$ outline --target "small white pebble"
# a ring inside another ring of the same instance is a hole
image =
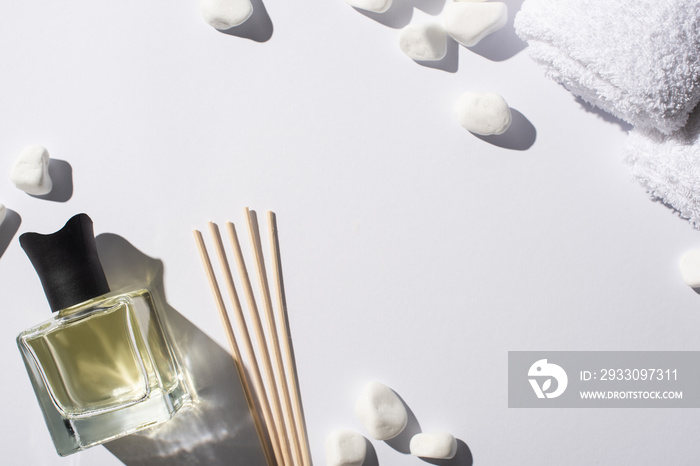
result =
[[[392,0],[346,0],[348,4],[356,8],[357,8],[377,13],[384,13],[390,8],[392,4]]]
[[[507,103],[500,95],[493,93],[487,93],[465,92],[458,100],[455,106],[455,113],[459,122],[464,128],[473,133],[486,136],[503,134],[510,126],[512,119],[510,108]]]
[[[353,431],[345,430],[337,430],[332,432],[327,436],[325,445],[326,451],[326,462],[327,466],[361,466],[365,460],[367,447],[365,438],[361,435]]]
[[[201,0],[200,5],[200,12],[202,17],[208,24],[218,30],[227,30],[243,23],[253,14],[253,6],[250,0]]]
[[[696,249],[684,253],[679,262],[679,266],[682,277],[685,283],[692,288],[696,288],[700,287],[700,249]]]
[[[0,224],[2,224],[2,223],[6,217],[7,213],[7,210],[5,205],[0,203]]]
[[[396,393],[386,386],[378,382],[370,382],[365,385],[355,407],[355,414],[373,438],[379,440],[386,440],[394,438],[402,432],[407,423],[408,416],[404,405]]]
[[[474,46],[486,36],[500,29],[507,23],[508,11],[506,4],[502,2],[483,2],[462,1],[458,2],[448,2],[443,11],[443,17],[445,28],[448,34],[461,44],[467,47]]]
[[[48,151],[43,147],[39,145],[29,145],[23,149],[10,172],[10,178],[17,188],[31,195],[44,195],[50,193],[53,186],[48,170],[50,159]]]
[[[424,458],[447,459],[451,459],[456,455],[457,449],[457,442],[453,435],[446,433],[420,433],[413,436],[410,441],[410,451],[412,455]]]
[[[402,29],[399,36],[399,45],[401,50],[412,59],[418,61],[439,61],[445,57],[447,49],[447,34],[444,28],[441,24],[434,22],[428,22],[419,24],[409,24]]]

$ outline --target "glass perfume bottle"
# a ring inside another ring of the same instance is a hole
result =
[[[63,456],[134,432],[169,419],[190,400],[190,391],[151,293],[145,289],[120,293],[111,293],[98,256],[91,218],[84,214],[79,214],[70,219],[62,229],[48,236],[30,232],[20,236],[20,243],[37,271],[54,315],[51,319],[20,334],[17,341],[43,414],[58,453]]]

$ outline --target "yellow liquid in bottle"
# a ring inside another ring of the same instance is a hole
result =
[[[108,299],[99,298],[61,312],[58,321],[43,331],[38,331],[24,340],[41,371],[41,376],[57,409],[68,418],[86,416],[92,413],[119,409],[157,394],[166,394],[181,385],[172,355],[166,342],[149,293],[141,291]]]
[[[46,378],[59,409],[68,415],[79,415],[86,412],[105,409],[141,399],[148,395],[149,388],[146,364],[151,365],[147,357],[145,364],[141,354],[143,346],[140,336],[132,331],[134,323],[127,306],[121,304],[98,314],[94,314],[56,329],[32,341],[28,342],[45,371]]]

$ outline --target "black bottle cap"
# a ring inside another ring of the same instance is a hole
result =
[[[24,233],[19,238],[20,243],[33,265],[40,279],[51,309],[55,312],[104,294],[110,291],[97,251],[92,221],[87,214],[78,214],[71,218],[62,229],[52,234],[44,235],[36,233]]]

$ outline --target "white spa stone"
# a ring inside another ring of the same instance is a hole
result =
[[[211,26],[218,30],[226,30],[239,25],[246,21],[253,14],[253,7],[250,0],[201,0],[200,5],[200,13],[204,20]]]
[[[410,441],[410,451],[412,455],[424,458],[445,459],[451,459],[456,455],[457,449],[457,442],[453,435],[446,433],[420,433],[413,436]]]
[[[510,108],[507,103],[500,95],[493,93],[487,93],[465,92],[457,101],[455,105],[455,113],[459,122],[464,128],[473,133],[486,136],[503,134],[510,126],[512,119]]]
[[[0,224],[2,224],[2,223],[6,217],[7,213],[7,210],[5,205],[0,203]]]
[[[337,430],[332,432],[327,436],[325,445],[326,453],[326,462],[327,466],[361,466],[365,460],[367,447],[365,438],[357,432],[346,430]]]
[[[10,178],[17,188],[31,195],[43,195],[47,194],[51,191],[53,186],[48,170],[50,159],[48,151],[44,147],[37,145],[29,145],[23,149],[10,172]]]
[[[448,34],[461,44],[467,47],[473,46],[488,35],[500,29],[506,24],[508,17],[508,10],[506,4],[502,2],[485,2],[461,1],[459,2],[448,2],[443,11],[443,17],[445,28]]]
[[[410,58],[417,61],[439,61],[445,57],[447,49],[447,34],[444,28],[441,24],[434,22],[428,22],[419,24],[409,24],[402,29],[399,36],[399,47]]]
[[[692,288],[700,288],[700,249],[696,249],[684,253],[679,262],[679,266],[682,277],[685,283]]]
[[[386,440],[394,438],[402,432],[407,423],[408,416],[405,406],[396,393],[386,386],[378,382],[369,382],[365,386],[355,405],[355,414],[373,438],[379,440]]]
[[[348,4],[356,8],[357,8],[377,13],[384,13],[390,8],[392,4],[392,0],[346,0]]]

